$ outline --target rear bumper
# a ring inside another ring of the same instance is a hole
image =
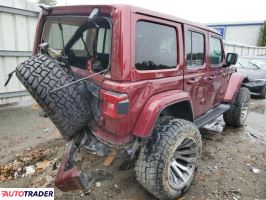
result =
[[[74,143],[74,138],[68,145],[68,147],[65,152],[62,162],[58,171],[55,179],[55,183],[56,187],[60,189],[61,191],[65,192],[82,189],[84,191],[88,191],[89,189],[89,185],[87,177],[85,173],[80,169],[79,170],[77,166],[74,162],[74,161],[73,157],[77,150],[78,152],[78,148]]]

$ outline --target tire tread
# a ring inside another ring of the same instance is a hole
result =
[[[41,54],[36,56],[35,56],[24,62],[19,65],[16,70],[16,75],[35,100],[47,114],[52,121],[59,130],[65,139],[70,139],[85,126],[89,123],[91,117],[89,105],[85,98],[88,94],[84,92],[82,83],[73,85],[54,93],[50,93],[51,90],[72,82],[76,80],[76,77],[68,71],[68,69],[61,66],[54,60],[47,55]]]

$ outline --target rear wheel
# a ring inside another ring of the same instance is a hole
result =
[[[231,107],[228,111],[224,113],[223,117],[226,124],[227,125],[235,127],[239,127],[243,126],[246,120],[248,114],[250,101],[250,93],[248,89],[246,88],[240,88],[234,103],[233,103]]]
[[[164,117],[157,123],[153,132],[153,137],[148,140],[141,150],[135,168],[137,181],[152,194],[159,199],[176,199],[184,194],[188,189],[193,181],[201,154],[202,143],[199,131],[194,124],[185,120]]]

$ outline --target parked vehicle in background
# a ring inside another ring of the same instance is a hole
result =
[[[237,72],[239,72],[243,73],[246,77],[244,80],[242,85],[250,90],[251,94],[254,95],[264,98],[266,97],[266,57],[260,56],[257,56],[253,57],[240,57],[237,62],[234,66],[235,67]]]
[[[16,75],[58,128],[65,139],[70,141],[68,148],[55,181],[56,186],[64,192],[81,188],[88,192],[88,180],[84,174],[78,167],[77,162],[82,160],[77,154],[85,149],[98,155],[107,155],[112,148],[117,152],[126,152],[130,159],[137,157],[135,165],[136,177],[140,184],[156,197],[160,199],[176,199],[184,194],[192,184],[201,155],[202,143],[199,129],[223,114],[227,126],[242,127],[248,114],[250,96],[248,89],[240,87],[245,77],[239,73],[232,73],[229,66],[237,62],[237,54],[231,53],[225,54],[222,38],[216,31],[205,26],[140,8],[124,5],[107,6],[83,5],[81,6],[54,7],[44,8],[40,17],[35,39],[34,56],[17,67]]]

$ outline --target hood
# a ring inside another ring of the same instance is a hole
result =
[[[253,70],[243,69],[237,68],[237,72],[239,72],[247,76],[249,80],[262,79],[266,79],[266,70]]]

